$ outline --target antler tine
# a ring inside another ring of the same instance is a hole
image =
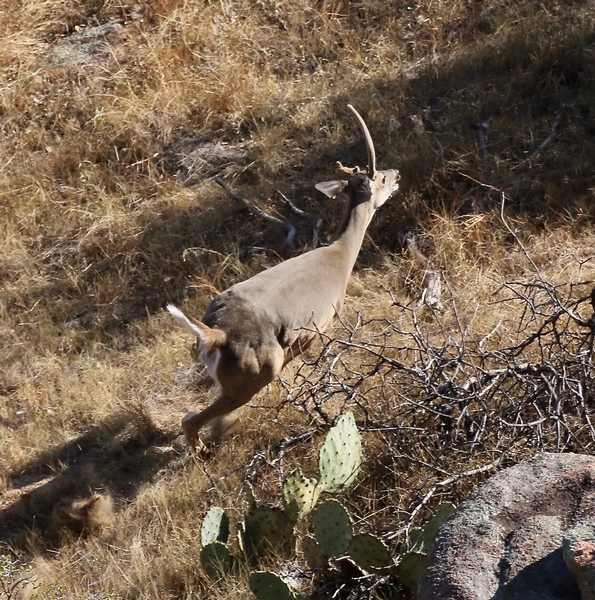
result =
[[[368,128],[363,119],[354,107],[350,104],[347,104],[348,108],[352,111],[359,123],[366,142],[368,154],[368,176],[370,179],[374,179],[376,175],[376,161],[374,145]]]
[[[336,164],[337,169],[341,172],[351,176],[351,175],[358,174],[361,172],[359,167],[358,166],[352,167],[354,168],[346,167],[339,161],[337,161]]]

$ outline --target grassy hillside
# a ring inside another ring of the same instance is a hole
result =
[[[120,1],[6,0],[0,12],[0,333],[0,549],[18,569],[31,568],[41,599],[132,599],[249,598],[245,574],[214,585],[199,567],[201,521],[208,508],[218,504],[239,520],[248,487],[261,502],[278,503],[280,479],[296,465],[312,476],[322,436],[339,413],[353,410],[364,438],[365,467],[355,491],[343,497],[360,529],[381,535],[394,553],[410,527],[426,521],[440,500],[462,501],[488,474],[543,450],[592,452],[595,254],[595,7],[593,1],[470,0],[405,2],[322,0]],[[354,272],[341,322],[302,360],[296,360],[242,412],[240,427],[206,460],[189,452],[178,425],[186,411],[209,402],[215,394],[189,354],[192,341],[162,310],[171,301],[198,318],[216,292],[312,245],[312,223],[296,220],[276,198],[276,189],[322,220],[321,241],[328,244],[342,214],[342,199],[331,202],[314,192],[314,183],[334,178],[334,162],[363,166],[366,150],[347,104],[352,103],[366,119],[377,148],[379,168],[399,168],[401,191],[375,215]],[[109,491],[115,504],[98,530],[82,532],[59,518],[77,499]],[[299,224],[293,248],[283,246],[284,231],[249,214],[212,181],[214,174],[268,211]],[[329,598],[329,588],[307,576],[304,592]],[[441,281],[439,304],[428,302],[428,280]],[[213,160],[209,143],[230,158]],[[299,547],[292,562],[306,572]],[[262,566],[278,570],[281,562],[272,559]],[[296,440],[279,451],[281,439]]]

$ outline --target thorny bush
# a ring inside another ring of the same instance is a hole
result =
[[[517,316],[515,332],[507,331],[506,340],[515,339],[513,344],[500,348],[494,339],[499,329],[511,325],[499,320],[488,334],[477,340],[458,316],[455,297],[445,301],[445,311],[432,310],[422,300],[414,306],[392,305],[408,315],[409,327],[398,326],[390,319],[363,322],[359,317],[354,327],[343,323],[347,334],[342,340],[325,337],[323,354],[299,370],[295,384],[286,386],[286,402],[301,407],[314,421],[331,423],[337,414],[351,408],[360,416],[358,425],[376,456],[367,455],[370,482],[377,477],[383,500],[375,508],[381,512],[383,504],[398,503],[400,528],[386,533],[385,538],[403,537],[422,508],[433,506],[438,498],[460,502],[477,482],[495,470],[516,463],[542,451],[592,453],[595,441],[595,429],[592,416],[595,403],[595,372],[593,354],[595,331],[595,291],[592,280],[556,285],[544,280],[536,266],[533,281],[505,281],[495,295],[492,304],[504,303]]]

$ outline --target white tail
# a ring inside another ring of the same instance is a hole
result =
[[[202,333],[201,329],[196,325],[190,321],[182,311],[172,304],[168,304],[167,309],[180,325],[190,333],[200,338]]]
[[[199,339],[199,346],[213,346],[218,347],[223,345],[227,339],[224,331],[217,329],[211,329],[200,322],[192,321],[179,309],[172,304],[168,304],[167,309],[181,326]]]
[[[376,211],[398,188],[400,173],[396,170],[377,171],[374,146],[367,126],[355,109],[349,105],[362,130],[368,154],[367,169],[339,167],[348,178],[319,183],[316,188],[331,199],[342,191],[346,192],[349,200],[344,220],[332,244],[288,260],[233,286],[214,298],[200,322],[189,319],[176,306],[168,305],[168,310],[183,327],[198,338],[199,355],[220,388],[220,394],[216,401],[199,413],[188,413],[181,423],[187,439],[194,446],[198,441],[198,431],[212,419],[221,419],[248,401],[279,374],[283,366],[310,346],[318,331],[326,331],[342,307],[348,279],[360,249],[367,227]]]

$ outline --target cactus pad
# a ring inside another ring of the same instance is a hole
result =
[[[411,552],[423,553],[429,551],[429,546],[437,534],[441,525],[449,516],[455,512],[456,508],[453,504],[448,502],[440,504],[431,520],[426,523],[422,528],[412,528],[409,533],[409,544],[401,549],[401,554],[405,554]]]
[[[260,600],[295,600],[296,596],[286,583],[275,573],[269,572],[258,571],[251,574],[249,581],[249,586],[254,595]]]
[[[425,554],[414,552],[410,552],[402,557],[401,562],[397,565],[396,572],[399,580],[402,584],[413,592],[417,592],[417,584],[425,566],[426,558]]]
[[[318,506],[313,515],[313,524],[316,540],[323,554],[330,557],[334,557],[345,553],[348,549],[353,533],[351,520],[346,510],[342,504],[335,500],[328,500]]]
[[[201,542],[203,547],[215,541],[226,543],[229,535],[229,519],[221,507],[212,507],[207,513],[203,521],[201,529]]]
[[[417,528],[411,528],[409,532],[409,544],[402,547],[401,553],[404,554],[408,552],[426,552],[426,536],[423,528],[415,527]]]
[[[201,564],[208,577],[214,581],[219,580],[231,571],[232,567],[232,558],[226,545],[217,541],[204,546],[201,552],[200,557]]]
[[[305,558],[310,569],[318,569],[324,567],[327,563],[327,559],[322,553],[315,539],[307,535],[302,541],[302,548]]]
[[[324,491],[334,493],[342,491],[348,488],[353,484],[361,466],[362,456],[361,438],[352,413],[347,413],[340,418],[335,426],[329,430],[324,443],[320,450],[319,457],[320,485]]]
[[[286,554],[292,551],[294,538],[293,531],[293,522],[281,509],[265,506],[253,508],[246,516],[243,528],[241,528],[242,546],[246,552],[254,556],[261,556],[268,553],[276,554],[277,553]]]
[[[302,518],[312,510],[318,500],[321,490],[316,479],[309,479],[304,476],[299,468],[289,474],[284,480],[282,489],[284,510],[291,520],[297,521]]]
[[[386,572],[394,564],[390,555],[384,543],[378,538],[369,534],[358,534],[353,537],[349,546],[349,554],[357,566],[371,573],[377,573]]]
[[[425,524],[423,528],[426,547],[426,550],[428,545],[436,536],[443,522],[455,512],[456,508],[452,503],[445,502],[439,505],[431,520]]]

